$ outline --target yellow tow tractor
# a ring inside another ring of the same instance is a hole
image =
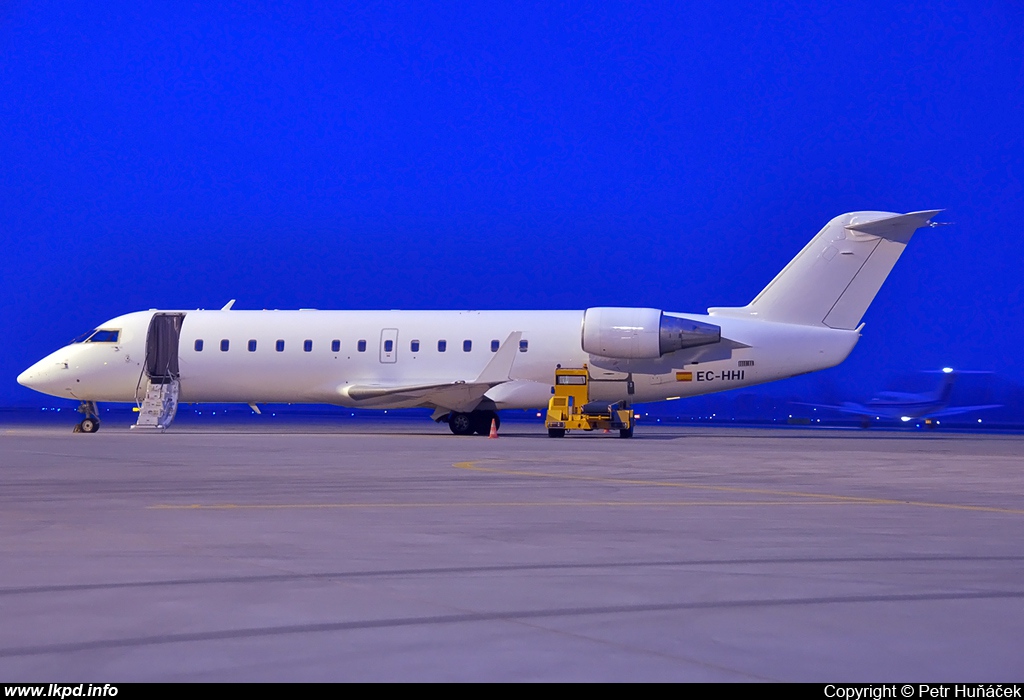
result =
[[[632,408],[626,401],[610,402],[591,402],[589,394],[589,374],[586,364],[581,368],[560,368],[555,369],[554,394],[550,399],[545,423],[550,437],[564,437],[567,430],[618,430],[621,438],[633,437],[634,419]]]

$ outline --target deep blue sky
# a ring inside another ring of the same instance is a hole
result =
[[[1024,340],[1021,239],[1024,162],[1024,6],[1017,2],[944,2],[891,8],[891,2],[766,8],[763,3],[627,3],[589,7],[548,3],[426,4],[172,4],[39,2],[0,5],[0,311],[7,340],[0,351],[0,404],[44,401],[14,382],[19,371],[73,337],[120,313],[147,308],[216,308],[235,297],[239,308],[582,308],[592,305],[639,305],[702,313],[710,305],[744,305],[831,217],[849,210],[945,208],[954,226],[919,232],[866,316],[865,336],[851,358],[827,379],[854,389],[896,372],[946,366],[995,370],[1015,382],[1024,378],[1018,359]]]

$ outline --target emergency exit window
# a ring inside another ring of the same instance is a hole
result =
[[[390,339],[384,341],[384,350],[389,353],[393,351],[394,345],[394,341]]]

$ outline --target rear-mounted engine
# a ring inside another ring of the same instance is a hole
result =
[[[661,310],[648,308],[594,307],[585,311],[582,333],[582,347],[585,352],[609,358],[640,359],[657,358],[677,350],[716,343],[721,340],[721,328],[715,325],[664,314]]]

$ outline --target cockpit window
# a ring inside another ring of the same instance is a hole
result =
[[[120,330],[102,329],[95,329],[79,336],[72,341],[72,344],[79,343],[90,342],[117,343],[119,340]]]
[[[115,330],[100,329],[86,342],[100,342],[117,343],[119,339],[120,330]]]

